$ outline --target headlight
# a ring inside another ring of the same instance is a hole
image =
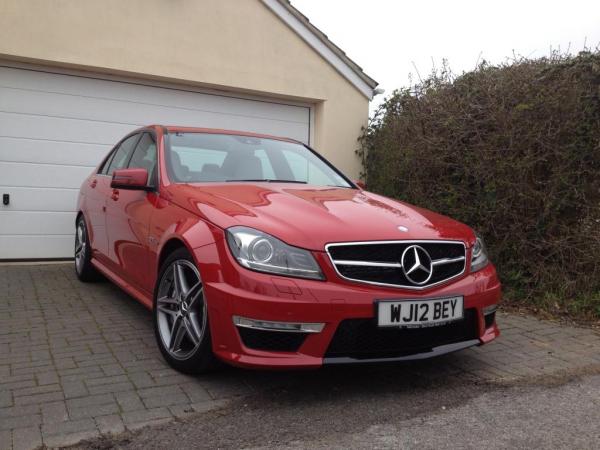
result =
[[[471,272],[474,272],[483,269],[489,262],[487,251],[483,239],[477,235],[475,243],[472,248],[471,267]]]
[[[242,266],[257,271],[303,278],[323,280],[324,277],[316,261],[309,251],[295,247],[290,246],[276,238],[260,231],[248,227],[236,226],[226,230],[227,241],[232,254]]]

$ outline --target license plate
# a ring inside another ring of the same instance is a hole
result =
[[[433,326],[453,321],[463,319],[463,296],[420,300],[388,301],[380,301],[377,303],[378,307],[378,325],[382,327],[424,327]]]

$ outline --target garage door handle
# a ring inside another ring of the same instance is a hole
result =
[[[111,196],[112,200],[117,201],[119,197],[119,191],[117,190],[113,190],[113,191]]]
[[[97,180],[95,179],[93,179],[90,183],[90,187],[93,188],[95,188],[97,184]]]

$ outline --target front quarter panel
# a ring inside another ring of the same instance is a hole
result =
[[[159,264],[168,243],[173,240],[177,240],[187,247],[190,253],[194,255],[194,249],[214,243],[217,239],[221,239],[223,235],[222,231],[218,228],[186,210],[179,207],[164,199],[160,198],[152,220],[149,239],[155,260],[153,265],[155,269],[153,272],[152,287],[156,282],[156,278],[160,269]],[[202,276],[202,261],[195,261],[200,269]]]

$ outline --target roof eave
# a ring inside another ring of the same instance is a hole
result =
[[[370,100],[373,98],[375,88],[379,85],[376,81],[370,77],[336,45],[328,39],[328,37],[316,27],[300,12],[296,8],[292,6],[288,0],[261,0],[269,9],[283,21],[305,41],[310,46],[326,60],[343,76]]]

